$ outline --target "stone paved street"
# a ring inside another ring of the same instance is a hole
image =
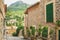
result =
[[[9,37],[11,36],[7,37],[5,35],[4,39],[7,40],[31,40],[29,39],[25,39],[22,37]]]

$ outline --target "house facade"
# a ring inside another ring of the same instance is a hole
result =
[[[55,31],[56,24],[55,24],[57,20],[60,20],[60,0],[40,0],[39,6],[35,8],[36,5],[31,7],[32,8],[28,7],[30,8],[26,10],[28,11],[25,12],[25,29],[26,31],[26,27],[30,27],[31,25],[35,25],[37,29],[39,24],[40,24],[44,26],[46,26],[47,24],[48,28],[48,38],[51,38],[50,37],[49,33],[51,29],[53,29],[55,33],[55,38],[54,36],[55,39],[53,40],[57,39],[55,40],[60,40],[60,27],[57,27],[57,30]],[[30,11],[29,12],[29,10],[30,10]],[[49,40],[50,39],[48,39],[48,40]]]
[[[16,33],[16,26],[7,26],[5,29],[5,36],[14,36],[12,35],[15,31]]]
[[[48,25],[49,27],[48,31],[49,29],[48,34],[49,35],[50,29],[54,28],[53,29],[55,28],[53,27],[57,27],[57,29],[55,32],[55,36],[56,40],[60,40],[60,27],[58,27],[54,24],[57,22],[55,21],[60,20],[60,10],[59,12],[60,8],[60,4],[59,6],[60,2],[60,0],[41,0],[40,3],[41,1],[40,6],[40,14],[41,12],[40,16],[41,18],[40,23],[43,25]],[[49,38],[50,36],[47,37]],[[43,11],[43,9],[44,9],[44,10]],[[41,15],[42,14],[44,15]],[[54,40],[55,40],[55,39],[54,38]]]
[[[26,28],[30,28],[30,26],[33,26],[37,29],[40,23],[40,7],[39,6],[40,2],[38,2],[33,5],[27,8],[27,11],[26,9],[24,18],[25,28],[24,29],[26,30]],[[25,32],[26,35],[26,31]]]
[[[37,25],[41,22],[37,20],[40,20],[40,15],[39,17],[40,13],[39,4],[41,2],[37,2],[37,3],[31,6],[27,9],[25,13],[25,16],[26,20],[25,18],[26,26],[25,24],[26,27],[35,26],[35,28],[38,28],[36,26],[39,26]]]
[[[5,23],[4,24],[5,16],[5,3],[4,5],[3,0],[0,0],[0,40],[3,40],[3,35],[4,31],[3,33],[4,29]]]

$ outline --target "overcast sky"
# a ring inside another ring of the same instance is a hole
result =
[[[30,4],[30,5],[35,3],[41,0],[19,0],[22,1],[25,3]],[[20,1],[18,0],[4,0],[4,3],[8,5],[6,6],[8,6],[13,3],[17,1]]]

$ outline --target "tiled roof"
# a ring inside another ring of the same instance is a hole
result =
[[[26,9],[24,14],[28,14],[28,10],[33,7],[40,4],[40,2],[38,2],[32,5]]]

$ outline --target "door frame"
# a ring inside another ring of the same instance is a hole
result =
[[[56,31],[56,40],[59,40],[59,33],[60,27],[58,27]]]
[[[57,22],[56,21],[55,17],[56,19],[55,14],[55,10],[56,12],[55,7],[55,1],[51,1],[47,3],[45,3],[45,21],[47,24],[46,17],[46,6],[49,4],[53,3],[53,23]]]

